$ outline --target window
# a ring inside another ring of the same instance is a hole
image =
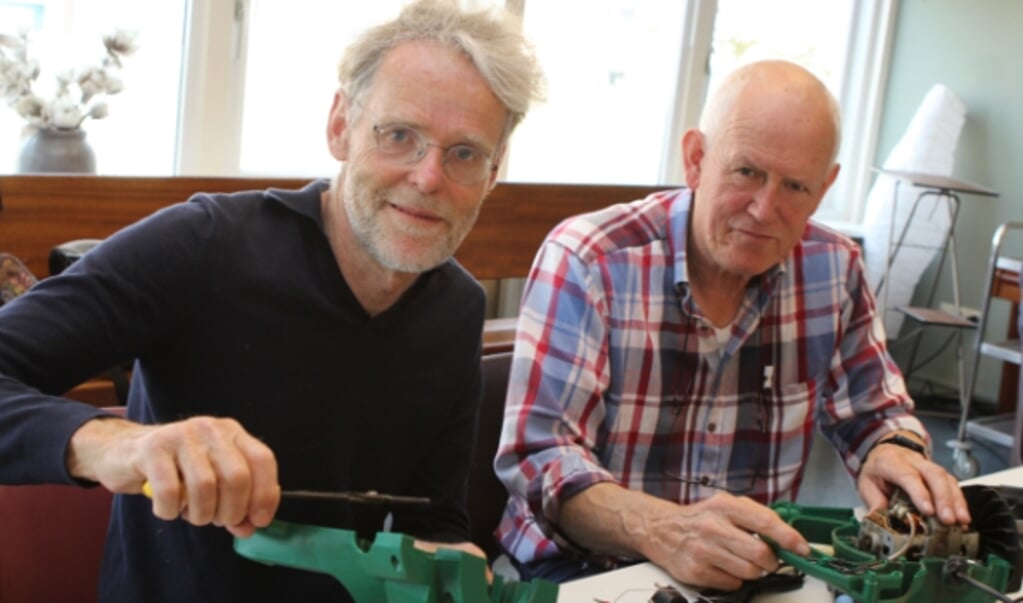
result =
[[[535,44],[548,79],[547,102],[534,108],[515,134],[510,145],[506,178],[513,181],[647,184],[661,181],[661,157],[669,142],[665,133],[674,102],[675,85],[674,76],[684,38],[684,3],[655,0],[561,0],[554,2],[531,0],[525,4],[524,29]]]
[[[817,215],[825,219],[858,221],[868,188],[894,3],[890,0],[820,2],[816,0],[694,0],[671,2],[656,0],[462,0],[473,7],[502,2],[522,12],[525,31],[534,42],[549,78],[548,102],[534,108],[513,138],[502,177],[509,180],[680,184],[684,181],[678,147],[683,130],[696,125],[706,91],[723,72],[752,57],[782,56],[805,63],[832,87],[843,106],[844,128],[840,175]],[[121,25],[139,30],[140,50],[125,66],[125,93],[113,98],[110,118],[87,125],[102,173],[329,176],[337,169],[325,146],[324,128],[336,81],[336,63],[348,39],[367,25],[392,16],[407,0],[380,0],[360,3],[313,0],[182,0],[147,3],[124,0],[0,0],[0,20],[29,23],[42,36],[83,36],[91,43],[100,36],[99,28]],[[15,138],[21,121],[9,110],[0,119],[0,136]],[[0,163],[12,166],[17,148],[0,146]]]
[[[98,172],[132,175],[173,173],[177,133],[178,93],[180,80],[185,1],[144,3],[130,0],[22,0],[0,2],[0,32],[11,34],[24,30],[30,35],[30,53],[39,59],[42,70],[35,90],[45,95],[53,91],[56,72],[90,66],[104,56],[102,36],[117,28],[132,30],[138,34],[139,50],[126,60],[123,71],[124,91],[109,98],[110,116],[105,119],[87,121],[84,126],[90,143],[96,152]],[[0,114],[0,140],[19,141],[25,121],[14,111],[4,108]],[[16,167],[19,144],[0,144],[0,167],[11,173]]]
[[[816,216],[833,221],[855,220],[859,216],[865,193],[874,141],[871,109],[879,95],[881,41],[892,9],[887,1],[870,2],[801,0],[700,0],[676,2],[614,0],[545,2],[526,0],[524,22],[527,34],[534,40],[550,81],[549,102],[533,111],[516,134],[509,151],[507,179],[519,181],[563,181],[605,183],[683,183],[684,179],[679,148],[683,130],[696,126],[705,95],[727,72],[744,63],[763,58],[782,58],[800,63],[819,76],[843,105],[844,131],[841,155],[842,171]]]
[[[191,25],[194,40],[190,52],[190,69],[183,121],[179,168],[182,173],[220,175],[278,175],[320,177],[333,175],[338,165],[326,148],[325,128],[332,99],[337,86],[337,63],[346,44],[353,36],[372,24],[391,18],[408,0],[376,0],[372,2],[326,2],[322,0],[234,0],[191,0],[196,7]],[[462,0],[465,5],[482,6],[498,0]]]
[[[306,176],[332,175],[337,169],[337,163],[327,150],[325,133],[328,114],[337,84],[337,64],[346,42],[370,25],[393,16],[404,2],[397,0],[376,0],[355,5],[348,2],[323,2],[319,0],[250,0],[247,39],[244,104],[241,126],[241,147],[239,157],[239,171],[243,174],[284,174]],[[302,18],[301,36],[282,37],[281,31],[297,31],[280,25],[294,20],[296,16],[315,14],[315,18]]]
[[[817,73],[832,88],[843,107],[842,172],[817,214],[820,219],[858,221],[869,179],[890,25],[894,8],[891,0],[821,2],[814,0],[691,0],[683,3],[654,0],[507,0],[508,6],[522,7],[525,32],[534,41],[549,78],[548,102],[534,108],[513,139],[502,177],[507,180],[677,184],[684,182],[678,143],[685,128],[696,125],[706,91],[724,72],[749,59],[771,56],[798,61]],[[235,38],[241,40],[232,68],[210,73],[236,72],[245,65],[234,92],[219,95],[226,103],[211,135],[213,144],[186,143],[182,156],[204,149],[218,151],[192,164],[196,171],[214,173],[328,175],[336,168],[323,144],[323,124],[334,85],[334,66],[346,40],[365,25],[393,14],[404,0],[357,4],[301,0],[287,5],[269,0],[238,0],[245,17],[237,20]],[[286,31],[300,31],[299,37],[284,37]],[[223,153],[217,145],[216,138],[224,138]],[[465,3],[484,6],[487,0]]]

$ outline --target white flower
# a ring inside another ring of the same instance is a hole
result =
[[[117,30],[103,37],[103,42],[107,50],[109,60],[115,65],[121,67],[120,56],[129,56],[135,52],[138,48],[135,33],[124,30]]]
[[[89,112],[88,117],[95,119],[100,119],[105,117],[109,114],[109,110],[107,102],[100,102],[93,105]]]
[[[29,94],[21,97],[14,105],[14,109],[21,115],[30,118],[36,118],[41,117],[44,108],[44,104],[42,100],[33,94]]]
[[[74,129],[78,127],[84,119],[84,116],[78,102],[69,95],[61,95],[56,98],[49,107],[49,117],[55,127],[61,129]]]
[[[106,54],[95,64],[79,69],[64,69],[55,76],[57,86],[52,99],[43,99],[32,90],[41,72],[39,62],[28,55],[29,40],[26,32],[16,36],[0,33],[0,98],[27,121],[27,129],[53,128],[78,129],[86,118],[101,119],[109,115],[109,107],[104,98],[123,91],[124,84],[118,73],[122,65],[121,58],[129,56],[137,50],[136,35],[131,32],[117,30],[102,37]]]

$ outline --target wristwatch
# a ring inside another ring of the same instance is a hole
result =
[[[882,439],[874,445],[876,447],[885,444],[890,444],[902,447],[919,453],[928,459],[929,457],[926,447],[912,439],[896,433],[895,435]]]

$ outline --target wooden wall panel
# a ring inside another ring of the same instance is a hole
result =
[[[0,251],[11,253],[23,260],[37,276],[48,276],[48,254],[55,245],[79,238],[104,238],[119,229],[165,206],[183,201],[196,192],[223,192],[270,187],[295,188],[303,186],[308,180],[288,179],[178,177],[137,178],[49,175],[0,176]],[[480,280],[525,276],[544,236],[565,217],[640,198],[662,187],[500,183],[485,202],[476,225],[456,253],[458,260]]]

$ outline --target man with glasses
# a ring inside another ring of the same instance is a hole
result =
[[[0,311],[0,481],[8,483],[97,483],[116,493],[100,588],[103,602],[346,601],[349,597],[333,576],[259,564],[233,553],[232,538],[248,536],[274,519],[346,528],[368,537],[386,527],[411,535],[427,550],[445,543],[481,554],[468,540],[466,491],[481,384],[480,352],[485,297],[481,286],[450,257],[472,226],[484,199],[494,185],[509,135],[539,94],[542,76],[516,21],[499,12],[468,12],[445,0],[422,0],[408,5],[396,19],[367,31],[349,46],[339,67],[340,84],[328,117],[328,150],[341,164],[338,175],[296,191],[268,190],[227,195],[201,194],[116,233],[60,275],[44,281]],[[85,378],[135,357],[126,421],[57,396]],[[281,490],[365,491],[429,501],[429,505],[391,508],[282,498]],[[140,495],[146,482],[153,500]]]
[[[887,352],[882,326],[865,276],[859,248],[847,238],[809,220],[836,175],[840,128],[837,101],[814,76],[794,64],[769,60],[737,69],[708,101],[698,128],[684,133],[682,147],[687,187],[563,221],[542,245],[527,282],[518,327],[502,439],[494,467],[512,495],[498,534],[526,579],[541,576],[561,581],[640,559],[652,561],[683,583],[732,590],[777,568],[778,560],[761,536],[800,554],[809,554],[808,543],[765,505],[796,497],[802,482],[815,427],[833,442],[868,507],[883,507],[897,486],[907,492],[920,511],[950,525],[971,521],[955,479],[927,457],[927,433],[916,418],[901,375]]]

